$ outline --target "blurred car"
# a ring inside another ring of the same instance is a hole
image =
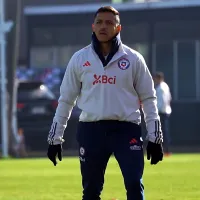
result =
[[[41,82],[34,82],[30,81],[32,82],[19,82],[18,88],[17,105],[17,109],[18,119],[28,120],[31,119],[38,119],[43,120],[46,118],[52,117],[55,113],[56,108],[58,103],[56,98],[52,91],[46,86]]]
[[[25,137],[25,141],[28,151],[37,151],[44,150],[48,146],[46,141],[48,132],[49,132],[55,112],[58,104],[57,99],[54,94],[43,82],[39,81],[21,81],[18,83],[17,102],[17,121],[18,129],[22,129]]]
[[[28,150],[33,151],[42,151],[46,150],[47,146],[47,135],[50,129],[52,122],[58,103],[57,99],[58,99],[52,91],[42,82],[37,82],[29,81],[27,82],[19,82],[18,88],[17,103],[17,114],[18,128],[22,128],[25,134],[25,138],[27,146],[28,146]],[[74,108],[66,130],[70,134],[64,134],[67,141],[67,148],[73,148],[77,146],[75,137],[76,133],[76,128],[79,116],[81,111],[76,105]]]

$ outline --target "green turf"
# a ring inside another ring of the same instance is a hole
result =
[[[79,160],[76,158],[66,158],[56,167],[53,166],[48,159],[20,159],[0,160],[0,200],[81,200],[81,179],[79,169]],[[146,160],[144,178],[146,200],[200,200],[200,154],[192,155],[173,155],[172,157],[166,158],[163,162],[156,166],[151,166]],[[104,188],[102,195],[102,200],[110,200],[114,198],[121,200],[126,200],[123,182],[119,168],[115,160],[111,157],[106,173],[106,178]]]

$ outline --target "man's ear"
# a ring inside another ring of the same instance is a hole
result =
[[[94,33],[94,24],[92,24],[92,30]]]
[[[118,25],[117,28],[117,29],[119,33],[122,29],[121,25]]]

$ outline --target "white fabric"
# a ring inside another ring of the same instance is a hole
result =
[[[58,105],[50,132],[48,138],[48,142],[52,144],[56,144],[60,143],[69,118],[76,101],[78,106],[82,111],[79,120],[85,122],[89,122],[101,120],[111,120],[128,121],[133,123],[140,124],[141,120],[140,111],[140,100],[143,106],[143,109],[148,132],[147,139],[154,143],[158,134],[160,136],[161,128],[158,124],[159,120],[156,97],[153,81],[144,59],[141,54],[122,44],[107,66],[103,66],[99,58],[93,49],[91,44],[88,46],[75,53],[72,57],[67,67],[60,89],[60,96]],[[161,142],[162,138],[158,138],[156,140]]]
[[[170,104],[172,98],[171,97],[170,89],[169,88],[167,84],[163,81],[156,87],[157,104],[158,109],[159,113],[167,114],[171,114],[172,110]]]

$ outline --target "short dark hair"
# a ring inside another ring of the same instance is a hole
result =
[[[159,79],[160,80],[164,80],[164,73],[162,72],[156,72],[155,75],[155,77]]]
[[[102,6],[104,7],[100,7],[96,12],[94,16],[95,19],[98,13],[102,13],[109,12],[116,16],[117,16],[118,20],[117,18],[117,21],[120,25],[120,20],[119,11],[117,11],[114,7],[110,6]]]

